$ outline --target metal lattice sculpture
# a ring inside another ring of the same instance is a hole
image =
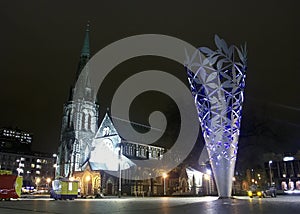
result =
[[[216,35],[215,42],[218,50],[214,51],[206,47],[199,48],[199,50],[187,59],[186,66],[188,74],[188,78],[195,101],[202,130],[217,186],[219,197],[231,197],[232,180],[234,173],[238,144],[239,131],[241,122],[241,115],[243,99],[243,92],[245,85],[245,76],[247,65],[247,56],[246,45],[240,49],[232,45],[228,47],[225,41]]]

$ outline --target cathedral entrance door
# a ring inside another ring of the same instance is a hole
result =
[[[88,183],[88,190],[87,191],[88,195],[92,195],[93,194],[92,191],[92,183],[90,180]]]

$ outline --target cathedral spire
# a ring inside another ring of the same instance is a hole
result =
[[[90,57],[90,53],[89,38],[90,24],[88,21],[86,28],[84,41],[83,46],[81,52],[81,57],[85,56],[89,58]]]
[[[90,43],[89,38],[90,26],[90,22],[88,22],[86,26],[85,35],[83,44],[80,56],[80,60],[78,65],[77,76],[76,74],[76,79],[78,79],[78,75],[79,77],[81,71],[89,60],[90,58]]]

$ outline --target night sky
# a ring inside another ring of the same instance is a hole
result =
[[[265,152],[291,152],[300,149],[300,83],[300,53],[299,2],[295,0],[237,1],[239,0],[221,1],[173,1],[73,1],[33,0],[21,1],[12,0],[1,2],[0,11],[1,47],[0,51],[1,69],[0,88],[1,94],[0,117],[0,127],[16,127],[34,134],[33,149],[42,152],[56,152],[59,141],[63,104],[67,101],[70,87],[74,81],[86,24],[89,20],[91,24],[91,50],[93,54],[110,43],[129,36],[148,33],[164,34],[176,37],[186,41],[197,47],[207,46],[215,50],[214,34],[218,34],[230,44],[240,45],[247,41],[248,51],[248,70],[247,74],[240,146],[240,153],[246,152],[250,156],[259,150]],[[152,57],[131,60],[118,66],[100,89],[98,94],[102,117],[110,102],[116,85],[133,73],[154,68],[169,71],[175,71],[180,78],[186,78],[184,69],[175,63]],[[136,115],[132,118],[146,124],[144,111],[138,111],[147,107],[141,107],[144,97],[137,99]],[[172,116],[174,107],[168,105],[168,99],[163,107]]]

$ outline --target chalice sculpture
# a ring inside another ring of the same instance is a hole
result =
[[[206,47],[201,47],[191,57],[187,55],[186,68],[188,74],[188,78],[192,94],[194,98],[203,134],[218,192],[219,198],[226,198],[231,197],[232,184],[238,148],[238,143],[241,121],[242,106],[244,98],[243,93],[245,86],[245,81],[247,65],[247,55],[246,44],[239,48],[233,45],[228,46],[224,40],[215,35],[215,43],[218,48],[214,51]]]

